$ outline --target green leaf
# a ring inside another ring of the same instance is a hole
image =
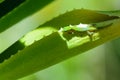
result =
[[[7,59],[2,63],[0,65],[0,79],[3,80],[7,80],[12,79],[10,80],[15,80],[19,78],[23,77],[38,71],[46,68],[62,61],[79,54],[89,50],[106,42],[116,38],[120,36],[119,28],[120,24],[120,20],[118,16],[110,16],[103,14],[98,13],[100,12],[88,10],[82,9],[81,9],[79,10],[74,10],[66,13],[55,18],[50,21],[39,27],[40,31],[39,35],[37,37],[39,39],[36,39],[36,37],[31,42],[33,43],[28,45],[21,50],[17,49],[18,52],[14,55]],[[93,36],[94,40],[92,42],[88,35],[83,36],[79,36],[79,33],[75,34],[76,35],[66,34],[64,36],[64,33],[58,32],[60,28],[71,24],[87,23],[88,24],[94,23],[98,24],[104,22],[102,23],[107,23],[112,20],[114,22],[110,25],[106,27],[99,29],[95,32]],[[32,37],[34,37],[33,34],[28,34],[24,37],[32,35]],[[29,39],[23,40],[26,42],[32,39],[28,38]],[[41,33],[41,32],[45,32],[46,33]],[[69,40],[66,39],[69,38]],[[46,28],[49,27],[51,28]],[[9,49],[8,52],[9,54]],[[76,36],[77,34],[77,38]]]
[[[45,0],[47,1],[41,0],[34,0],[36,1],[32,0],[26,0],[26,1],[22,3],[22,4],[12,11],[5,16],[2,16],[4,17],[0,19],[0,24],[1,28],[0,26],[0,32],[2,32],[10,27],[15,24],[27,17],[34,14],[34,13],[38,11],[44,7],[46,6],[44,5],[46,5],[52,1],[54,0]],[[5,7],[7,7],[6,5]]]
[[[100,13],[105,14],[111,16],[119,16],[120,18],[120,10],[117,10],[113,11],[97,11]]]
[[[69,24],[74,25],[81,23],[85,23],[88,24],[92,23],[96,23],[105,21],[119,18],[119,16],[115,15],[114,16],[110,16],[107,14],[105,14],[101,12],[102,13],[98,13],[101,11],[97,11],[82,9],[77,9],[67,12],[66,13],[55,18],[50,21],[49,21],[46,23],[40,26],[50,26],[54,27],[58,29],[58,28],[63,27],[67,25],[71,25]],[[118,14],[120,13],[118,12],[117,12]],[[113,12],[114,14],[114,11]]]
[[[24,2],[19,6],[4,16],[0,19],[0,45],[2,45],[2,47],[0,47],[0,53],[4,51],[6,49],[11,45],[21,38],[24,35],[30,31],[34,29],[40,25],[44,23],[50,19],[51,18],[46,18],[46,16],[43,17],[44,14],[45,16],[47,9],[48,11],[48,8],[44,6],[51,2],[54,0],[44,0],[46,1],[42,0],[27,0]],[[39,12],[39,16],[38,14]]]

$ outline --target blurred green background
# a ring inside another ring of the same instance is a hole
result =
[[[120,50],[119,52],[120,46],[120,39],[117,39],[102,45],[84,53],[69,59],[65,61],[50,67],[44,70],[28,76],[21,79],[18,80],[120,80],[120,68],[119,70],[120,64]],[[57,0],[56,2],[58,6],[57,8],[58,12],[60,10],[67,11],[65,10],[79,9],[83,8],[87,9],[98,10],[116,10],[120,9],[120,0]],[[56,10],[55,11],[56,13]]]

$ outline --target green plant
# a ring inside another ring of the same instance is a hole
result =
[[[1,54],[0,62],[1,60],[0,69],[0,79],[3,80],[7,80],[12,79],[10,80],[15,80],[24,76],[31,74],[35,72],[46,68],[57,63],[67,59],[71,57],[84,52],[95,47],[104,43],[120,36],[119,28],[120,24],[120,20],[119,15],[120,17],[120,11],[98,11],[82,9],[75,9],[64,13],[56,17],[54,16],[48,15],[47,11],[49,11],[51,6],[53,7],[56,3],[51,1],[54,1],[52,0],[47,0],[42,2],[42,0],[37,0],[35,1],[31,0],[27,0],[27,1],[23,3],[17,8],[12,11],[0,19],[0,45],[3,45],[0,49]],[[67,32],[65,31],[60,31],[59,33],[60,28],[64,28],[66,26],[80,24],[78,23],[89,24],[95,27],[95,29],[91,37],[83,31],[84,32],[75,31],[71,35],[71,31],[67,30]],[[53,2],[46,7],[43,6],[51,2]],[[17,34],[14,37],[13,34]],[[33,31],[29,33],[28,34],[29,31]],[[38,15],[39,12],[39,17]],[[5,38],[8,37],[7,39]]]

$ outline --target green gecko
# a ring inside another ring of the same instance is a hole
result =
[[[92,35],[92,31],[94,31],[98,28],[93,27],[91,24],[83,24],[81,23],[77,25],[71,25],[64,27],[59,30],[61,32],[66,32],[71,31],[71,32],[73,35],[75,31],[82,32],[86,32],[90,35]]]
[[[67,32],[71,34],[74,34],[76,32],[82,32],[80,33],[85,32],[87,33],[87,34],[90,38],[92,41],[92,37],[96,30],[101,29],[99,28],[103,28],[107,26],[112,24],[111,21],[107,22],[98,23],[90,24],[85,24],[81,23],[77,25],[71,25],[64,27],[59,30],[59,32]]]

